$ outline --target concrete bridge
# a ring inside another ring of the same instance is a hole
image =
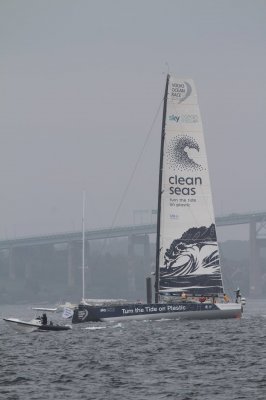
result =
[[[2,240],[0,242],[0,252],[6,252],[8,257],[9,273],[10,278],[15,279],[14,255],[20,248],[29,255],[35,247],[43,247],[47,248],[62,244],[65,244],[68,252],[67,262],[68,266],[68,285],[72,286],[75,279],[75,274],[73,262],[73,254],[77,245],[80,247],[82,239],[82,232],[68,232],[48,235],[24,237]],[[128,238],[128,276],[130,291],[134,294],[135,286],[134,257],[136,245],[142,245],[144,250],[144,257],[147,263],[147,269],[145,273],[149,274],[151,270],[150,234],[151,235],[156,233],[156,224],[126,226],[85,231],[86,249],[87,255],[89,252],[89,245],[92,240],[102,240],[123,237]],[[266,247],[266,239],[259,237],[259,233],[266,227],[266,212],[256,212],[252,213],[240,214],[235,213],[229,215],[216,217],[216,226],[224,226],[245,224],[249,224],[249,248],[250,258],[249,263],[250,297],[258,297],[262,292],[261,274],[259,263],[259,255],[261,247]],[[29,262],[25,268],[25,274],[30,275],[32,266]]]

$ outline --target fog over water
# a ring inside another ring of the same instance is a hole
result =
[[[157,208],[158,166],[162,111],[159,107],[163,96],[167,71],[178,77],[194,79],[197,88],[205,135],[216,215],[266,209],[265,168],[265,99],[266,69],[265,36],[266,4],[263,0],[210,1],[146,0],[57,1],[3,0],[0,5],[1,91],[0,118],[1,142],[0,149],[1,213],[0,238],[76,230],[81,228],[82,190],[87,192],[86,225],[90,228],[133,223],[134,210],[151,210]],[[150,130],[152,130],[134,176],[131,176]],[[116,212],[131,177],[131,184],[115,220]],[[231,235],[237,238],[242,235],[242,229]],[[149,212],[142,217],[151,222]]]

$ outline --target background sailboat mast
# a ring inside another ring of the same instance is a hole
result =
[[[85,215],[85,191],[83,191],[83,203],[82,222],[82,300],[86,299],[85,298],[85,221],[84,223]]]
[[[161,209],[161,202],[162,186],[163,164],[164,147],[165,131],[165,126],[167,106],[168,87],[169,83],[170,76],[168,73],[166,81],[166,85],[164,99],[164,104],[162,124],[161,140],[160,155],[159,179],[158,193],[158,197],[157,220],[157,228],[156,251],[156,263],[155,286],[155,303],[158,303],[159,299],[159,287],[160,255],[160,231]]]

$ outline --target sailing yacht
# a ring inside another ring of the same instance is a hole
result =
[[[157,231],[155,285],[155,296],[154,303],[148,304],[133,303],[122,301],[104,301],[97,304],[83,300],[74,311],[72,322],[77,323],[90,321],[173,318],[178,319],[188,318],[195,319],[241,318],[243,307],[239,298],[234,302],[229,301],[224,292],[216,230],[205,146],[201,119],[195,86],[191,79],[179,79],[168,75],[166,81],[161,139],[158,198]]]

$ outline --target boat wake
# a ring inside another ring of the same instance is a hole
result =
[[[93,330],[91,331],[96,330],[100,330],[108,328],[105,326],[94,326],[90,327],[83,328],[81,329],[88,330]]]

